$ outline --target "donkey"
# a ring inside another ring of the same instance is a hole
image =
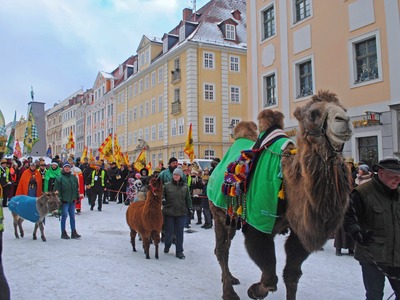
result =
[[[35,225],[33,235],[33,239],[36,240],[37,238],[36,233],[38,228],[40,228],[42,242],[46,242],[46,238],[44,234],[44,227],[43,223],[44,219],[49,212],[53,213],[58,210],[61,202],[58,196],[58,191],[45,192],[42,196],[37,198],[23,195],[15,196],[9,200],[9,208],[12,213],[15,237],[18,239],[24,236],[24,231],[22,227],[22,222],[26,219],[36,224]],[[20,236],[18,233],[18,227],[19,228]]]

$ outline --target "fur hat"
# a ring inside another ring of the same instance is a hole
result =
[[[251,121],[241,121],[234,127],[233,134],[233,139],[236,140],[240,138],[245,138],[250,140],[255,141],[257,140],[258,136],[257,126],[255,122]]]
[[[278,128],[283,129],[284,127],[284,121],[283,123],[284,116],[281,112],[268,109],[263,109],[259,114],[257,119],[258,119],[258,128],[260,132],[264,132],[269,128],[275,124]]]
[[[384,169],[395,173],[400,174],[400,163],[398,159],[396,158],[385,158],[387,159],[380,160],[379,163],[374,165],[373,167],[374,171],[378,171],[380,169]]]
[[[178,161],[175,157],[171,157],[168,162],[168,164],[171,164],[173,162],[177,162]]]
[[[178,174],[182,179],[183,176],[183,172],[181,168],[177,168],[173,171],[173,175]]]

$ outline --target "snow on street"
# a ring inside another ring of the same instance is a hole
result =
[[[193,233],[185,233],[184,247],[186,260],[176,259],[173,245],[168,255],[163,253],[164,244],[160,244],[160,259],[154,259],[154,245],[150,249],[151,260],[146,260],[141,244],[137,241],[137,253],[132,252],[128,227],[125,220],[125,213],[127,206],[113,202],[103,206],[103,212],[90,211],[86,198],[82,205],[83,212],[76,216],[77,230],[83,237],[79,240],[61,240],[59,219],[52,217],[46,218],[45,233],[48,241],[32,240],[32,235],[34,224],[28,221],[24,221],[25,237],[18,240],[14,238],[11,213],[4,207],[5,223],[5,231],[3,235],[3,263],[6,276],[10,286],[12,300],[45,299],[83,299],[87,300],[116,299],[221,299],[222,289],[219,265],[214,254],[214,231],[202,229],[192,221]],[[335,256],[333,240],[329,240],[322,251],[312,254],[303,265],[303,275],[299,282],[298,299],[330,299],[351,300],[364,298],[360,267],[352,256],[344,255],[340,257]],[[234,287],[241,299],[248,299],[247,290],[251,285],[259,280],[261,273],[248,256],[243,245],[243,234],[238,231],[231,248],[230,257],[230,270],[242,283]],[[278,291],[269,294],[266,299],[285,299],[285,289],[281,275],[285,260],[283,246],[285,236],[277,236],[276,242],[278,266],[277,274],[279,278]],[[385,300],[393,293],[387,281],[385,291]]]

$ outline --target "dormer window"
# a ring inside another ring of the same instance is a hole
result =
[[[234,25],[230,24],[226,24],[225,27],[226,33],[225,31],[226,35],[226,39],[231,40],[236,40],[236,29]]]

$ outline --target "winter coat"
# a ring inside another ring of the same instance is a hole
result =
[[[25,170],[20,179],[16,193],[16,195],[28,195],[29,186],[32,179],[36,182],[36,197],[40,197],[42,194],[42,177],[39,171],[36,169],[33,171],[29,168]]]
[[[51,167],[46,171],[44,181],[44,192],[53,191],[55,179],[61,175],[61,171],[58,165],[56,169],[54,169]]]
[[[400,212],[400,194],[398,189],[392,191],[375,176],[369,181],[354,189],[351,195],[352,204],[347,213],[345,219],[345,230],[353,234],[359,230],[370,230],[372,233],[372,239],[367,246],[362,245],[356,242],[355,255],[355,259],[362,262],[370,262],[371,255],[376,262],[385,265],[393,267],[400,267],[400,238],[399,240],[400,224],[399,220]]]
[[[74,174],[70,173],[62,172],[60,176],[56,178],[56,180],[54,186],[54,190],[58,191],[59,192],[58,196],[62,203],[71,203],[79,198],[79,195],[78,180]]]
[[[163,195],[165,200],[165,204],[163,206],[163,214],[166,216],[174,216],[172,217],[184,216],[188,214],[188,210],[192,208],[192,203],[188,187],[181,177],[178,183],[174,180],[169,182],[164,185]]]

